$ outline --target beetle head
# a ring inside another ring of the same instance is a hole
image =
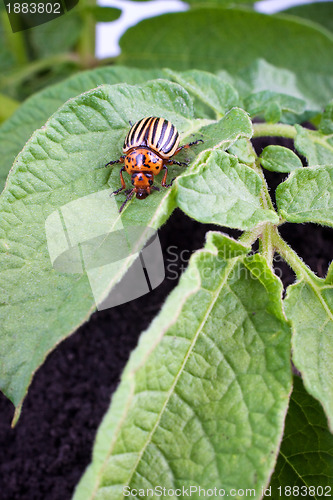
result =
[[[132,174],[131,179],[132,184],[133,184],[136,195],[137,198],[142,199],[146,198],[150,194],[151,190],[151,185],[152,187],[154,180],[154,175],[148,172],[137,172]]]

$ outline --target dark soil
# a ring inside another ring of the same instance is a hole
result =
[[[159,233],[161,244],[164,250],[167,278],[157,289],[130,303],[95,313],[88,322],[56,349],[47,359],[35,376],[24,404],[21,417],[15,429],[10,428],[14,407],[4,396],[0,395],[0,499],[5,500],[70,500],[75,486],[90,460],[95,433],[109,404],[111,396],[119,381],[121,372],[142,331],[148,326],[177,282],[175,275],[187,262],[191,252],[203,246],[207,230],[217,228],[200,224],[190,219],[177,210]],[[314,271],[320,276],[325,276],[333,251],[333,242],[330,229],[310,224],[286,224],[280,228],[282,235]],[[276,265],[286,286],[294,281],[294,275],[285,263],[278,261]],[[272,190],[285,176],[268,173],[268,177]],[[175,257],[169,252],[172,245],[171,251],[178,254],[177,262],[171,262]],[[223,230],[233,236],[241,234],[237,231]],[[180,257],[182,250],[188,250],[183,261]],[[267,145],[262,142],[256,144],[258,149]]]

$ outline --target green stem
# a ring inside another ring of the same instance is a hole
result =
[[[275,124],[263,123],[257,123],[253,125],[254,134],[253,132],[253,138],[260,137],[270,136],[271,137],[283,137],[292,139],[296,139],[297,132],[294,126],[279,123]]]
[[[246,245],[252,245],[256,241],[259,236],[260,239],[260,251],[265,257],[270,267],[273,265],[274,249],[272,238],[272,234],[274,230],[274,224],[266,222],[258,225],[251,231],[243,233],[243,234],[239,240]],[[262,207],[267,210],[271,210],[275,211],[268,189],[268,186],[257,156],[256,159],[252,166],[253,170],[258,174],[262,181],[262,187],[260,196]],[[255,155],[254,148],[253,150]]]
[[[95,20],[93,14],[89,12],[89,9],[84,9],[84,7],[92,7],[96,5],[96,0],[84,0],[84,4],[81,13],[81,17],[83,22],[83,26],[81,32],[80,38],[78,44],[78,51],[81,61],[81,65],[85,68],[93,67],[96,63],[95,56],[95,35],[96,25]]]
[[[304,279],[308,282],[312,282],[321,283],[322,280],[315,275],[311,270],[301,259],[297,254],[283,239],[275,228],[272,234],[272,242],[277,253],[279,253],[288,264],[294,271],[299,279]]]
[[[242,235],[240,236],[238,240],[246,246],[252,246],[258,238],[262,233],[264,228],[264,224],[259,224],[253,229],[248,231],[244,231]]]
[[[262,249],[262,253],[266,259],[268,263],[268,265],[272,268],[273,264],[273,260],[275,251],[273,240],[274,226],[270,223],[266,223],[268,224],[265,224],[264,230],[261,236]]]
[[[253,163],[253,168],[257,174],[258,174],[262,181],[262,191],[261,195],[262,203],[263,208],[268,209],[275,211],[275,209],[273,205],[273,203],[269,194],[268,187],[264,174],[260,165],[260,161],[257,157],[256,160],[254,164]]]

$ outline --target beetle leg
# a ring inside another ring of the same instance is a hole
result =
[[[106,167],[110,165],[112,165],[118,163],[124,163],[125,157],[127,156],[123,155],[125,156],[121,156],[118,160],[114,160],[107,163],[105,166]]]
[[[162,180],[161,185],[164,187],[171,187],[176,177],[175,177],[172,179],[170,184],[166,184],[166,182],[168,171],[167,167],[164,164],[163,168],[165,169],[165,173]]]
[[[185,162],[180,162],[172,160],[170,160],[169,159],[168,164],[172,164],[180,166],[185,166],[185,167],[189,165],[189,163]]]
[[[156,186],[153,185],[153,187],[152,185],[150,189],[153,190],[160,191],[160,188]]]
[[[110,194],[112,195],[116,195],[121,191],[125,189],[126,189],[126,185],[124,180],[123,177],[122,173],[125,169],[124,165],[120,170],[120,173],[121,187],[112,193]]]
[[[126,199],[125,201],[121,206],[119,210],[119,212],[120,214],[127,203],[133,196],[135,192],[135,187],[134,190],[133,188],[127,196],[126,195]]]
[[[168,169],[164,164],[163,169],[165,169],[165,171],[161,184],[164,187],[166,187],[166,182],[168,171]]]
[[[194,141],[190,143],[183,145],[179,147],[178,147],[173,156],[179,153],[182,149],[186,148],[187,149],[194,145],[198,144],[200,142],[205,142],[201,139]]]

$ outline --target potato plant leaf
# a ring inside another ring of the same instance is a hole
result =
[[[264,119],[267,123],[276,123],[280,121],[282,121],[282,110],[279,103],[277,101],[271,100],[273,101],[268,102],[266,106],[266,108],[263,115]]]
[[[106,6],[92,5],[94,6],[83,6],[81,11],[84,15],[85,12],[92,15],[97,22],[111,22],[117,20],[121,14],[121,10],[117,8]]]
[[[271,479],[272,497],[280,496],[278,488],[282,486],[282,493],[286,496],[310,496],[315,499],[323,498],[333,490],[333,437],[328,428],[325,415],[319,403],[306,392],[300,378],[295,375],[294,385],[286,418],[284,434],[275,470]],[[289,489],[291,487],[291,495],[288,495]]]
[[[295,284],[288,287],[285,303],[286,314],[291,323],[293,332],[292,342],[293,350],[293,360],[296,367],[301,373],[306,390],[321,403],[328,419],[330,430],[333,431],[333,374],[332,369],[333,347],[333,287],[330,279],[323,280],[307,275]]]
[[[315,22],[320,24],[327,29],[333,32],[333,6],[332,2],[314,2],[310,4],[298,5],[285,10],[281,13],[296,16],[306,19],[312,22]]]
[[[94,236],[100,224],[106,225],[105,234],[119,229],[140,226],[156,229],[167,220],[176,205],[176,185],[170,189],[162,189],[141,202],[134,198],[127,204],[120,218],[118,209],[125,199],[123,194],[110,198],[109,193],[120,187],[119,166],[103,168],[108,161],[119,158],[122,153],[122,144],[131,122],[150,115],[163,116],[175,124],[181,135],[181,142],[202,136],[204,141],[185,154],[192,159],[202,149],[232,145],[239,137],[252,135],[252,126],[247,114],[235,107],[218,122],[195,119],[193,115],[193,103],[188,93],[180,85],[164,80],[155,80],[141,86],[119,85],[104,85],[70,100],[52,116],[43,128],[35,132],[15,162],[0,200],[4,216],[1,222],[0,284],[3,299],[1,330],[1,347],[4,360],[1,375],[1,388],[19,409],[33,374],[53,347],[87,319],[95,307],[96,297],[90,290],[91,278],[88,272],[61,272],[52,268],[50,257],[49,227],[45,222],[52,220],[51,228],[55,235],[52,240],[56,247],[67,249],[67,239],[80,243],[83,237],[73,222],[71,234],[64,214],[72,202],[88,203],[86,197],[93,196],[96,203],[100,203],[98,215],[92,216],[81,207],[76,209],[86,221],[81,222],[85,232]],[[134,262],[131,255],[113,268],[98,292],[101,300]],[[170,175],[179,175],[185,168],[172,165]],[[60,221],[65,218],[68,237],[64,236]],[[161,176],[156,178],[156,186],[160,186]],[[112,216],[107,210],[112,200]]]
[[[276,191],[276,199],[279,211],[283,218],[290,222],[314,222],[324,225],[333,226],[333,166],[320,166],[316,167],[309,167],[302,169],[298,169],[291,173],[287,180],[279,185]]]
[[[265,116],[265,120],[274,123],[280,120],[283,112],[287,111],[294,114],[300,114],[304,113],[306,104],[304,100],[299,98],[267,90],[253,93],[244,99],[244,107],[251,117],[261,116],[261,117]],[[296,120],[292,120],[293,124]],[[273,110],[278,110],[274,112]],[[289,120],[281,120],[285,121]]]
[[[295,18],[284,16],[268,16],[244,9],[226,9],[207,6],[180,13],[168,14],[145,20],[127,31],[120,42],[122,52],[118,59],[118,63],[136,67],[168,67],[175,70],[198,69],[214,72],[223,69],[235,76],[255,59],[263,59],[274,66],[288,70],[295,75],[301,92],[319,107],[323,106],[332,98],[333,82],[332,56],[333,46],[333,37],[325,30],[321,30],[319,26]]]
[[[109,231],[123,227],[141,226],[157,228],[167,219],[175,206],[174,189],[162,190],[132,206],[134,200],[127,205],[120,218],[117,207],[124,201],[124,195],[109,199],[109,193],[120,186],[119,167],[105,169],[104,165],[110,160],[119,158],[124,137],[129,129],[129,120],[135,121],[147,115],[162,115],[173,122],[182,134],[182,140],[200,129],[200,123],[193,119],[192,101],[186,91],[178,85],[160,79],[141,86],[119,85],[111,86],[105,85],[72,99],[56,112],[42,129],[36,131],[16,160],[5,189],[0,198],[2,217],[0,228],[1,247],[0,251],[1,327],[1,388],[19,409],[34,373],[51,349],[89,317],[96,306],[86,273],[61,273],[52,268],[46,240],[45,224],[51,214],[64,213],[64,207],[76,200],[83,200],[90,195],[100,196],[115,203],[112,217],[103,213],[103,204],[95,218],[97,226],[103,219]],[[113,270],[103,293],[125,273],[132,261],[130,257]],[[173,174],[178,175],[184,167],[173,167]],[[95,227],[92,222],[87,229],[94,235]],[[59,233],[60,240],[65,236]]]
[[[272,145],[265,147],[260,156],[260,163],[266,170],[278,172],[290,172],[299,168],[302,168],[302,163],[298,156],[289,149],[281,146],[275,145]]]
[[[257,58],[244,68],[238,71],[237,75],[233,82],[242,97],[249,98],[252,94],[265,96],[265,91],[280,99],[282,98],[277,96],[284,96],[285,100],[289,96],[297,99],[289,103],[289,106],[293,102],[293,106],[297,106],[297,113],[299,112],[303,100],[305,104],[305,112],[312,114],[316,112],[322,111],[322,103],[317,101],[317,93],[309,92],[303,86],[303,81],[296,72],[282,67],[278,67],[261,58]],[[303,119],[303,115],[293,113],[292,118],[297,122]],[[282,120],[286,121],[287,115],[284,111]]]
[[[207,155],[199,157],[196,164],[187,172],[177,180],[177,203],[186,214],[201,222],[218,224],[223,226],[241,229],[249,229],[261,222],[267,221],[278,223],[278,215],[271,210],[262,208],[259,195],[262,187],[262,181],[256,172],[248,166],[239,162],[236,158],[222,151],[216,150]]]
[[[142,334],[138,346],[131,356],[109,409],[98,431],[91,464],[76,489],[74,500],[106,499],[121,500],[124,490],[154,488],[157,484],[174,490],[181,487],[224,488],[228,494],[231,488],[253,488],[257,491],[251,498],[261,498],[261,487],[267,484],[277,456],[291,387],[290,364],[290,331],[282,311],[281,295],[283,287],[263,258],[257,255],[246,257],[247,249],[241,244],[220,233],[209,233],[205,248],[192,255],[188,268],[148,330]],[[130,494],[128,498],[139,498],[136,494]]]
[[[237,157],[240,162],[250,165],[254,163],[256,159],[256,155],[253,148],[251,143],[248,139],[244,138],[239,138],[229,149],[228,147],[228,152],[233,155]]]
[[[333,134],[328,135],[324,135],[320,132],[306,129],[296,124],[295,127],[297,131],[297,135],[295,141],[295,147],[299,153],[306,157],[310,166],[315,165],[326,165],[333,164]]]

